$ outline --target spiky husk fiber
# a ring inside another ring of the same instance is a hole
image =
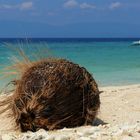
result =
[[[58,129],[66,127],[74,127],[92,123],[95,118],[98,111],[100,105],[99,92],[98,87],[95,81],[91,75],[86,69],[78,65],[63,59],[47,59],[34,63],[30,67],[26,69],[21,78],[17,83],[13,98],[14,103],[12,108],[16,122],[22,131],[29,131],[27,130],[35,131],[41,128],[48,130]]]

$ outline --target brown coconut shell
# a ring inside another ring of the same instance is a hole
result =
[[[75,127],[80,126],[86,124],[91,124],[95,118],[97,113],[100,106],[100,102],[98,86],[90,73],[84,68],[78,65],[63,59],[45,59],[47,60],[42,60],[38,62],[34,62],[31,66],[27,68],[20,78],[16,84],[16,87],[13,98],[13,104],[12,108],[16,122],[16,123],[20,128],[23,132],[30,130],[31,131],[36,131],[41,128],[47,130],[60,129],[66,127]]]

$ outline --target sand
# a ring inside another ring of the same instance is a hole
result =
[[[140,85],[130,85],[126,86],[106,87],[98,88],[104,92],[101,95],[101,107],[98,114],[96,121],[92,122],[94,123],[92,124],[97,126],[84,126],[76,128],[70,129],[65,128],[60,130],[48,132],[42,129],[35,133],[30,132],[24,133],[19,132],[21,131],[14,130],[14,121],[7,117],[8,112],[6,112],[2,115],[0,115],[0,140],[140,140]],[[0,99],[1,100],[2,100],[8,96],[2,95],[1,94]]]

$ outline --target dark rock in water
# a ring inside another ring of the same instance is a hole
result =
[[[99,93],[98,87],[95,81],[92,77],[90,73],[88,73],[86,69],[78,65],[63,59],[45,59],[47,60],[42,60],[38,62],[33,62],[32,66],[26,69],[22,75],[20,80],[16,83],[16,89],[14,95],[14,101],[12,109],[15,117],[16,123],[21,129],[21,131],[26,131],[30,130],[32,131],[36,131],[41,128],[47,130],[60,129],[66,127],[73,127],[80,126],[86,124],[91,124],[95,118],[97,113],[100,106],[100,102]]]

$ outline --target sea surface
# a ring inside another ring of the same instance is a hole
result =
[[[134,37],[133,39],[129,38],[121,39],[118,38],[114,39],[109,39],[98,38],[94,39],[90,38],[80,38],[74,39],[72,38],[68,39],[60,38],[62,39],[57,38],[47,39],[41,38],[37,39],[0,39],[0,72],[1,77],[3,77],[3,72],[5,72],[5,68],[13,64],[13,56],[19,57],[17,52],[17,48],[22,48],[25,52],[28,57],[33,60],[37,58],[33,56],[50,57],[65,58],[69,60],[79,64],[81,66],[86,68],[93,76],[97,82],[99,86],[115,86],[133,84],[140,84],[140,46],[132,46],[132,42],[140,39]],[[4,87],[11,79],[16,77],[9,78],[7,75],[5,78],[0,78],[0,87]]]

